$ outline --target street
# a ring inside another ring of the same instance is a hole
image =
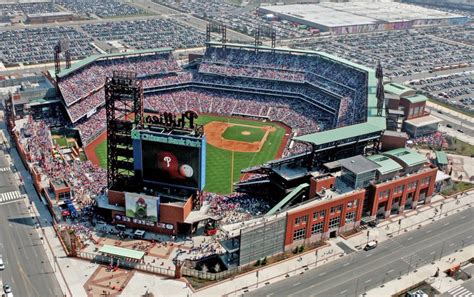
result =
[[[23,198],[19,193],[14,173],[10,169],[8,160],[3,152],[4,151],[0,151],[0,163],[2,170],[0,174],[0,252],[2,256],[5,264],[5,270],[0,272],[0,277],[3,284],[9,284],[13,291],[14,296],[28,297],[33,296],[63,296],[63,295],[49,260],[46,255],[42,241],[35,228],[35,224],[31,214],[28,209],[27,205],[28,201]]]
[[[442,255],[447,255],[461,248],[473,243],[474,226],[472,226],[473,210],[470,208],[442,219],[422,228],[407,233],[381,243],[373,251],[360,251],[341,258],[329,264],[313,269],[302,275],[294,276],[290,273],[291,277],[255,291],[250,292],[245,296],[357,296],[373,288],[400,276],[405,277],[410,272],[421,266],[428,264]]]

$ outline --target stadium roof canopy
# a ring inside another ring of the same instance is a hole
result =
[[[384,84],[384,91],[393,94],[400,96],[398,97],[403,97],[416,95],[416,91],[410,88],[400,84],[394,83]]]
[[[134,55],[141,55],[157,53],[161,53],[168,52],[172,51],[172,48],[153,48],[155,49],[136,50],[125,52],[119,53],[103,54],[93,55],[86,58],[78,61],[72,64],[70,68],[66,69],[66,68],[62,69],[57,75],[57,76],[61,78],[85,66],[98,60],[117,57],[122,57]],[[49,72],[50,76],[54,78],[56,76],[54,69],[50,69]]]
[[[446,153],[442,151],[435,151],[436,158],[436,162],[441,165],[448,165],[448,159]]]
[[[400,161],[408,167],[410,167],[420,165],[426,163],[427,161],[426,157],[420,154],[413,150],[404,148],[399,148],[384,153],[383,155],[386,155]]]
[[[418,103],[427,101],[427,97],[423,95],[419,94],[418,94],[414,96],[404,97],[404,99],[408,100],[410,103],[415,104],[413,103]]]
[[[395,172],[400,170],[403,169],[401,165],[392,159],[386,156],[382,155],[371,155],[373,156],[368,156],[367,159],[371,160],[381,166],[376,170],[381,174],[382,175],[383,175]]]
[[[144,257],[145,253],[143,251],[139,251],[125,248],[108,245],[105,245],[99,249],[99,252],[102,253],[108,254],[113,256],[117,256],[127,258],[138,260],[140,260]]]

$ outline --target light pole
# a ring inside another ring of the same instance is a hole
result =
[[[366,246],[369,242],[370,232],[368,229],[367,234],[367,241]]]
[[[356,297],[358,296],[358,289],[360,278],[358,278],[356,283],[355,296]]]
[[[315,267],[317,267],[318,257],[318,249],[316,249],[315,254],[316,261],[315,262]]]
[[[257,279],[256,288],[258,288],[259,282],[259,271],[257,268],[256,275]]]
[[[445,241],[443,241],[441,250],[439,260],[441,260],[444,249],[445,243]]]
[[[413,254],[412,256],[411,254],[410,259],[407,270],[407,276],[409,274],[412,260]]]

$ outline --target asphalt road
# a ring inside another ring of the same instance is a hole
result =
[[[412,231],[381,243],[377,248],[371,251],[362,251],[348,255],[329,264],[311,270],[302,275],[293,276],[255,291],[250,292],[245,296],[316,296],[320,297],[331,296],[357,296],[373,288],[414,270],[418,267],[426,265],[439,258],[441,254],[445,255],[450,254],[464,246],[473,244],[474,227],[472,223],[474,218],[474,211],[471,208],[442,219],[420,229]]]
[[[15,200],[0,203],[0,253],[3,258],[5,266],[5,270],[0,272],[0,277],[3,284],[9,284],[13,291],[14,296],[28,297],[43,296],[63,296],[58,282],[55,276],[51,265],[47,258],[44,248],[26,204],[24,199],[20,198]],[[2,171],[0,181],[0,194],[14,190],[18,190],[17,185],[12,183],[15,179],[12,171]],[[0,150],[0,164],[4,164],[8,163],[3,153]],[[0,292],[3,293],[3,288]]]

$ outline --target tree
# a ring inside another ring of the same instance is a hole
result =
[[[258,259],[255,264],[255,266],[260,266],[261,265],[261,261],[262,260]]]
[[[265,258],[263,259],[261,264],[264,265],[268,264],[267,263],[267,257],[263,257]]]

